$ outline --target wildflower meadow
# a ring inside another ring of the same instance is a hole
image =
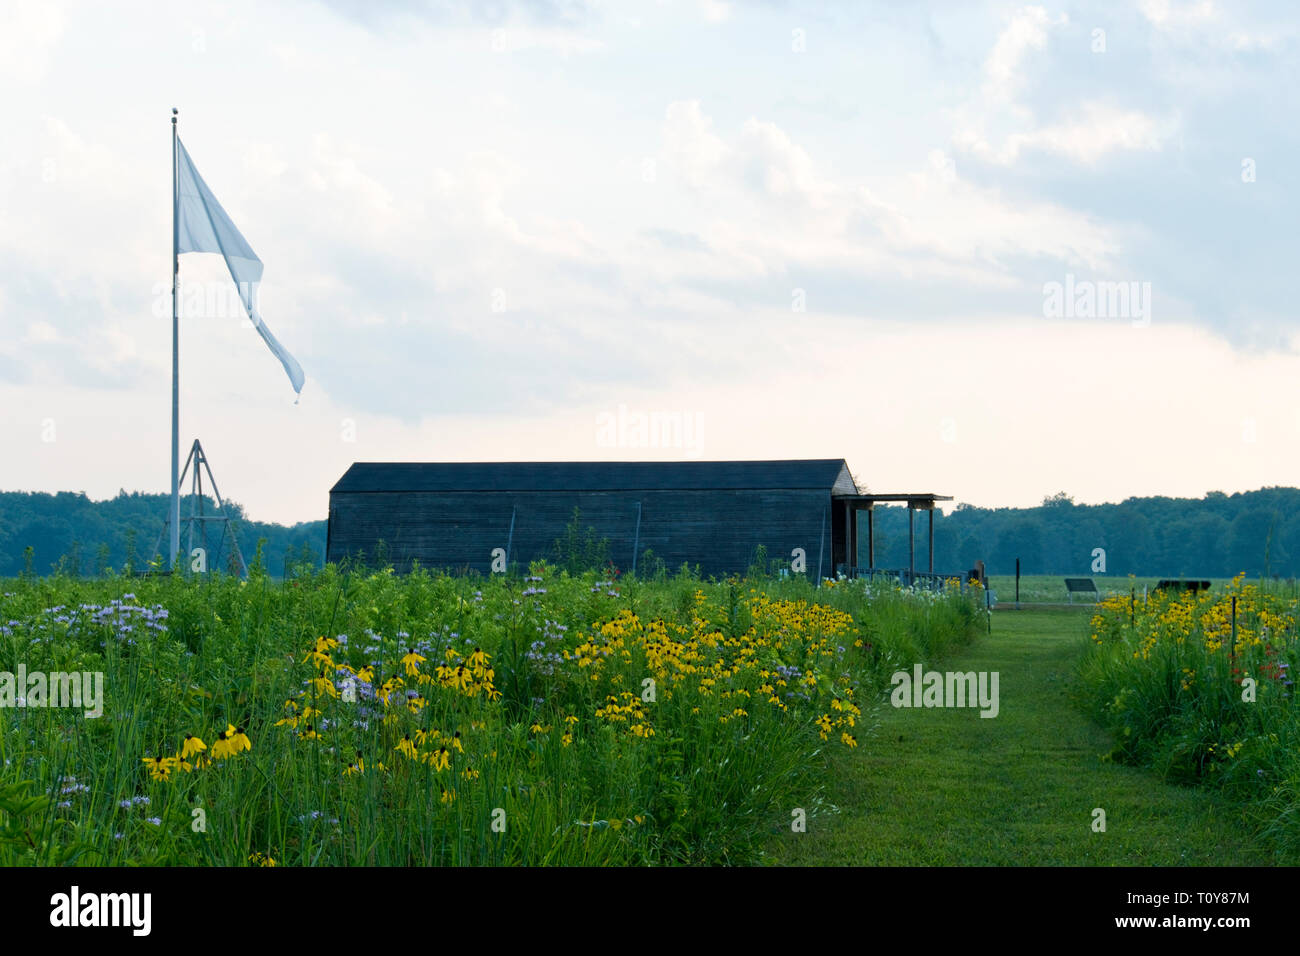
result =
[[[1154,768],[1173,782],[1211,786],[1240,801],[1248,818],[1281,858],[1295,859],[1300,850],[1300,712],[1295,709],[1294,676],[1300,653],[1297,644],[1300,604],[1294,596],[1238,576],[1220,591],[1195,593],[1175,590],[1154,591],[1148,599],[1133,593],[1104,600],[1091,622],[1091,649],[1081,665],[1086,701],[1095,719],[1113,732],[1116,745],[1109,758]]]
[[[278,580],[255,568],[246,581],[224,575],[18,579],[0,581],[0,673],[29,675],[0,685],[0,864],[303,866],[324,865],[754,863],[764,860],[763,844],[798,818],[833,812],[825,797],[829,760],[837,749],[875,747],[873,716],[885,703],[890,673],[941,656],[985,631],[985,613],[979,588],[914,591],[883,584],[757,577],[705,583],[686,572],[642,580],[534,565],[525,576],[458,577],[428,572],[309,570]],[[46,675],[103,675],[99,717],[83,706],[59,706]]]

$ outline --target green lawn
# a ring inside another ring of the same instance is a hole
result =
[[[1239,811],[1211,793],[1167,784],[1150,772],[1101,761],[1110,746],[1106,733],[1088,721],[1071,703],[1072,673],[1086,640],[1086,611],[1037,609],[994,612],[992,635],[928,670],[997,671],[1000,676],[1000,713],[995,719],[981,718],[977,709],[897,709],[886,705],[857,751],[835,758],[835,783],[827,797],[841,812],[808,817],[807,833],[782,832],[767,848],[775,862],[798,865],[1244,865],[1274,862],[1252,839]],[[1106,833],[1092,831],[1094,807],[1106,810]]]
[[[1022,575],[1020,583],[1020,599],[1022,603],[1068,603],[1070,597],[1064,585],[1065,575]],[[1091,578],[1097,587],[1100,598],[1116,595],[1128,595],[1135,591],[1139,600],[1160,581],[1161,577],[1134,577],[1113,575],[1089,574],[1087,572],[1068,576]],[[989,575],[989,584],[999,603],[1012,603],[1016,598],[1015,575]],[[1270,589],[1283,591],[1300,597],[1300,589],[1293,583],[1281,582],[1269,582]],[[1229,578],[1209,578],[1212,591],[1220,591],[1228,584]],[[1077,605],[1090,603],[1090,595],[1075,594],[1073,603]]]

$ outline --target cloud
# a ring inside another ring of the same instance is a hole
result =
[[[713,23],[725,22],[731,16],[731,4],[725,0],[699,0],[699,6],[701,14],[706,21]]]
[[[1066,263],[1102,266],[1120,250],[1119,235],[1090,216],[1044,201],[1016,200],[961,177],[949,156],[932,150],[925,166],[871,185],[829,176],[793,138],[775,123],[749,118],[729,139],[719,135],[697,101],[671,104],[665,129],[664,163],[692,188],[709,197],[711,207],[723,214],[695,230],[710,255],[681,258],[682,278],[702,270],[748,283],[755,277],[794,274],[811,267],[858,275],[863,284],[938,277],[995,286],[1006,283],[1010,259],[1042,256]]]
[[[536,49],[548,50],[566,56],[593,52],[604,48],[604,44],[592,31],[600,22],[596,6],[583,0],[395,0],[377,3],[372,0],[318,0],[326,9],[379,35],[401,35],[414,25],[438,30],[491,31],[485,38],[484,48],[496,54],[507,54]],[[283,55],[293,56],[291,50],[282,47]]]
[[[1077,115],[1061,122],[1008,134],[999,147],[993,146],[970,128],[960,132],[955,139],[956,145],[984,159],[1003,165],[1014,164],[1024,151],[1037,151],[1057,156],[1079,164],[1094,165],[1108,155],[1117,152],[1155,152],[1161,150],[1178,129],[1177,118],[1158,120],[1137,109],[1127,109],[1097,102],[1085,102]]]
[[[984,64],[983,94],[988,101],[1013,103],[1023,84],[1021,66],[1028,53],[1045,50],[1049,30],[1065,26],[1069,19],[1063,12],[1053,21],[1042,6],[1026,6],[1012,15],[1007,24],[998,36]]]
[[[67,19],[60,4],[49,0],[7,0],[0,8],[0,76],[24,86],[34,86],[44,78],[49,68],[55,47],[64,35]]]
[[[1218,17],[1215,5],[1211,0],[1192,0],[1188,2],[1179,3],[1174,0],[1142,0],[1139,6],[1142,13],[1151,23],[1163,29],[1171,29],[1208,22]]]
[[[669,164],[685,182],[694,187],[702,186],[711,179],[726,157],[726,149],[722,140],[712,131],[712,121],[704,115],[699,100],[672,102],[666,109],[663,127],[663,151]]]
[[[699,236],[692,233],[685,233],[670,229],[658,229],[653,228],[643,230],[641,234],[646,238],[653,241],[663,248],[677,251],[700,252],[706,252],[708,247]]]
[[[1091,98],[1073,107],[1058,101],[1051,103],[1052,113],[1070,115],[1056,122],[1042,122],[1022,99],[1027,90],[1025,68],[1028,57],[1046,53],[1051,34],[1065,31],[1070,21],[1064,12],[1053,19],[1041,6],[1027,6],[1013,14],[997,38],[984,64],[984,81],[979,98],[968,101],[958,113],[952,141],[957,148],[985,161],[1009,166],[1017,162],[1024,152],[1042,152],[1080,164],[1095,165],[1113,152],[1158,151],[1178,129],[1177,117],[1157,119],[1138,107],[1116,105]]]
[[[402,20],[421,20],[440,25],[472,23],[500,26],[517,19],[545,25],[579,25],[591,20],[596,8],[586,0],[386,0],[382,4],[369,0],[317,0],[320,4],[338,15],[370,27],[381,26],[397,28]]]

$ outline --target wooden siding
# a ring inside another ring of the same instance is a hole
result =
[[[771,556],[789,560],[793,548],[805,549],[809,577],[816,577],[820,560],[823,575],[834,574],[836,540],[842,557],[843,519],[831,506],[831,489],[835,470],[823,488],[606,491],[332,491],[327,560],[337,561],[360,552],[372,557],[381,538],[395,567],[404,569],[417,559],[422,566],[490,573],[492,549],[508,547],[512,510],[515,515],[510,564],[554,557],[554,542],[564,534],[575,507],[580,508],[582,528],[593,527],[599,537],[608,539],[609,557],[619,569],[631,569],[639,501],[641,507],[637,562],[648,548],[673,571],[684,562],[699,566],[704,576],[744,572],[761,543]]]

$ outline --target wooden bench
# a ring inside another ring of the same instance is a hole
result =
[[[1185,590],[1195,593],[1203,590],[1208,591],[1212,583],[1207,580],[1160,580],[1154,590]]]
[[[1091,594],[1095,603],[1098,598],[1098,592],[1093,580],[1089,578],[1065,578],[1064,580],[1069,599],[1069,603],[1073,604],[1073,597],[1075,593]]]

